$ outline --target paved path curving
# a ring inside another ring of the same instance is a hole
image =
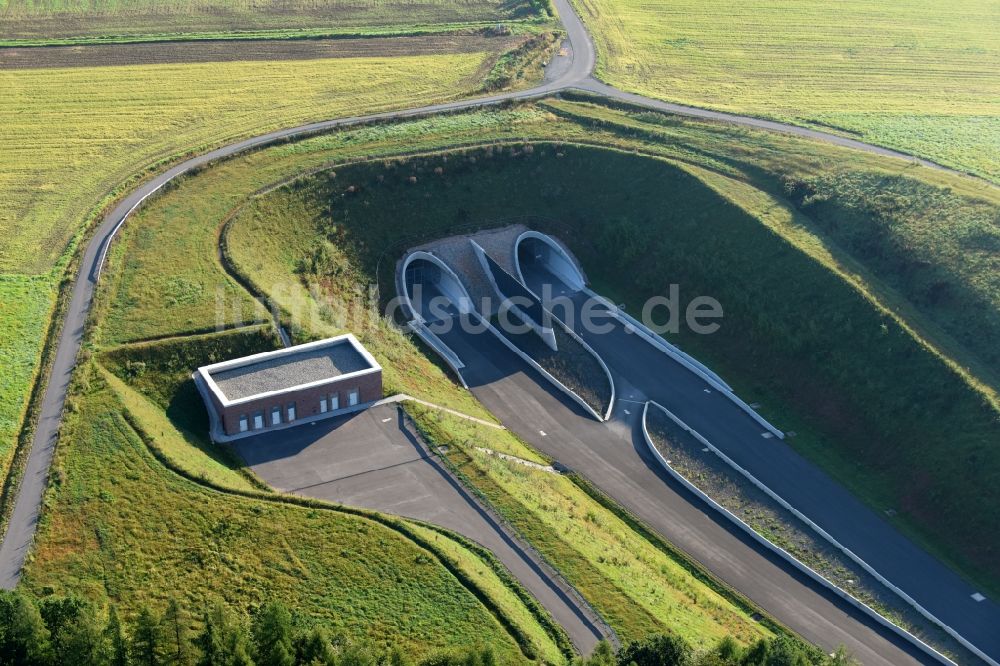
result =
[[[425,106],[418,108],[324,121],[276,131],[225,146],[182,162],[147,181],[129,194],[102,220],[84,251],[65,317],[48,383],[41,402],[38,422],[13,510],[0,551],[0,586],[9,589],[17,584],[34,536],[60,425],[61,414],[106,250],[118,229],[134,209],[169,181],[196,167],[280,140],[376,120],[396,120],[450,111],[478,108],[510,101],[537,98],[573,88],[587,90],[621,100],[688,116],[715,120],[821,140],[881,155],[913,160],[904,154],[834,135],[790,125],[670,104],[622,92],[591,78],[595,63],[595,50],[582,22],[567,0],[554,0],[567,34],[570,56],[555,58],[540,86],[532,89]],[[800,595],[815,593],[787,576],[784,602],[778,608],[768,608],[784,621],[792,620],[807,610],[795,601]],[[924,161],[919,162],[933,168],[943,168]],[[826,622],[835,624],[839,618],[828,618]]]

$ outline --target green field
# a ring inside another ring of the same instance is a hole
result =
[[[0,375],[0,477],[6,477],[27,405],[28,395],[39,366],[47,321],[54,303],[55,290],[50,280],[39,278],[0,275],[0,367],[4,368]]]
[[[423,104],[466,95],[479,89],[501,53],[521,42],[516,38],[449,36],[344,42],[313,42],[289,55],[280,43],[253,43],[277,60],[210,62],[243,49],[219,42],[197,55],[209,61],[144,63],[147,52],[131,53],[132,64],[115,63],[113,54],[91,58],[103,66],[65,66],[66,59],[52,51],[32,59],[31,68],[11,69],[0,66],[0,155],[0,232],[5,240],[0,246],[0,356],[11,370],[0,381],[0,472],[5,473],[31,387],[55,289],[76,240],[106,204],[157,168],[184,155],[272,129],[320,119]],[[187,300],[193,287],[178,277],[162,291],[168,299]],[[307,57],[309,51],[347,53],[350,57]],[[39,58],[61,62],[58,67],[37,67]],[[398,55],[399,50],[412,50],[416,55]],[[41,276],[22,279],[13,274]]]
[[[272,129],[310,121],[420,105],[464,95],[478,88],[495,53],[485,52],[378,57],[378,43],[372,43],[372,56],[294,61],[221,62],[34,69],[0,69],[0,88],[6,92],[0,101],[0,152],[5,156],[0,173],[0,231],[6,239],[0,250],[0,272],[44,273],[50,270],[69,242],[107,195],[157,163]]]
[[[944,7],[932,0],[899,0],[891,3],[857,0],[830,3],[819,0],[752,0],[736,4],[719,0],[579,0],[576,4],[593,33],[599,52],[598,76],[612,85],[669,101],[814,125],[908,152],[1000,182],[1000,44],[995,38],[1000,22],[995,3],[961,0]]]
[[[390,3],[372,0],[357,2],[341,0],[319,3],[307,0],[249,2],[238,0],[182,0],[122,2],[116,0],[89,2],[54,0],[0,0],[0,41],[29,40],[47,41],[59,39],[94,40],[128,39],[171,36],[237,36],[242,33],[267,31],[294,35],[319,31],[325,34],[341,32],[384,32],[453,27],[462,24],[487,24],[513,20],[537,19],[548,4],[524,0],[472,0],[460,2],[441,0],[413,0],[403,3]]]

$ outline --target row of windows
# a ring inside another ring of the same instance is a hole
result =
[[[283,422],[290,423],[296,420],[296,402],[288,402],[284,408],[284,422],[281,405],[272,407],[269,414],[269,426],[277,426]],[[246,432],[251,429],[258,430],[265,428],[265,411],[258,411],[251,415],[241,414],[239,420],[239,432]],[[319,407],[320,414],[340,410],[340,393],[331,393],[320,398]],[[347,392],[347,404],[352,407],[357,405],[359,401],[359,389],[353,389]]]

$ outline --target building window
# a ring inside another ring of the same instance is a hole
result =
[[[246,432],[249,428],[249,420],[247,415],[245,414],[239,416],[239,432]]]
[[[320,412],[325,414],[328,410],[328,402],[326,396],[320,398]]]
[[[271,425],[274,426],[281,424],[281,416],[280,407],[274,407],[271,412]]]
[[[262,429],[264,426],[264,415],[262,411],[260,412],[256,412],[253,416],[253,426],[254,430]]]
[[[287,421],[290,422],[295,420],[296,416],[296,406],[294,402],[292,402],[287,404]]]
[[[330,399],[331,411],[335,411],[339,409],[339,393],[334,393],[330,395]]]
[[[359,393],[358,389],[352,389],[348,394],[348,400],[349,406],[356,406],[359,401]]]

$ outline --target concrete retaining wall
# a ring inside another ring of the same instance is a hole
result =
[[[647,416],[650,406],[662,410],[670,419],[718,456],[728,465],[741,474],[785,509],[789,511],[871,575],[965,647],[992,666],[1000,666],[986,655],[924,609],[901,590],[882,577],[872,568],[750,474],[720,451],[707,440],[666,408],[653,401],[648,401],[644,407],[642,419],[642,431],[647,448],[665,471],[682,485],[733,523],[757,542],[789,563],[795,568],[909,642],[937,661],[954,666],[954,662],[905,629],[894,623],[825,578],[820,574],[762,536],[739,518],[691,483],[682,475],[672,468],[654,444],[648,430]]]
[[[509,349],[521,358],[537,371],[558,389],[583,408],[589,414],[599,421],[604,420],[588,403],[543,368],[533,359],[521,350],[485,319],[476,313],[472,313],[481,323]]]
[[[448,366],[452,369],[464,388],[469,388],[460,371],[465,366],[456,354],[421,321],[414,320],[407,324],[408,328],[425,342],[430,347],[439,354]]]

